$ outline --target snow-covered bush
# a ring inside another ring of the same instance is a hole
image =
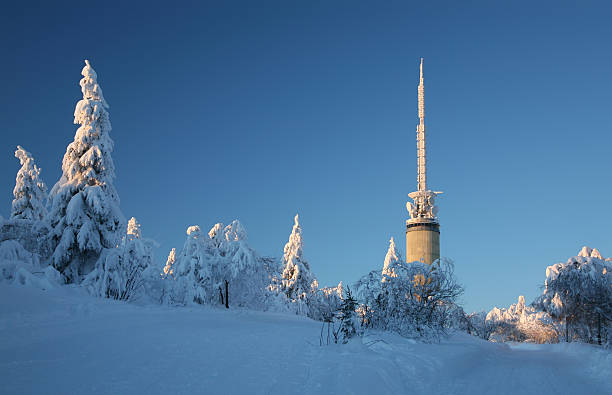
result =
[[[49,238],[50,229],[46,222],[37,220],[13,218],[14,219],[0,220],[0,242],[8,240],[15,240],[28,252],[39,256],[42,263],[46,263],[52,252],[52,248]]]
[[[484,340],[489,340],[490,335],[493,331],[493,327],[486,319],[487,314],[484,310],[479,312],[474,312],[470,314],[466,314],[465,317],[467,324],[466,331],[471,335],[476,336]]]
[[[612,261],[604,259],[597,249],[583,247],[577,256],[571,258],[565,263],[560,263],[547,267],[544,293],[534,303],[536,307],[547,313],[563,326],[562,334],[566,342],[575,339],[591,343],[607,344],[612,340],[609,335],[611,331],[612,319]]]
[[[558,342],[558,331],[551,318],[548,314],[537,310],[530,306],[526,306],[524,296],[520,295],[516,304],[511,305],[508,309],[494,307],[486,316],[485,322],[480,331],[490,332],[487,340],[492,340],[500,342],[510,341],[523,342],[546,343],[554,343]]]
[[[16,285],[21,285],[44,289],[52,288],[64,283],[62,276],[53,268],[45,265],[41,265],[38,254],[29,252],[16,240],[5,240],[0,243],[0,283],[4,282]]]
[[[21,146],[17,146],[17,150],[15,151],[15,155],[20,161],[21,167],[18,172],[16,178],[16,184],[13,191],[14,198],[11,209],[11,218],[40,221],[45,217],[46,213],[45,203],[47,198],[46,193],[46,186],[40,177],[41,170],[37,167],[31,154],[23,149]]]
[[[119,208],[119,198],[112,181],[115,177],[114,164],[111,155],[113,148],[113,142],[109,135],[111,128],[107,103],[97,82],[97,74],[86,59],[82,73],[83,77],[80,82],[83,98],[77,103],[74,114],[74,123],[80,125],[76,132],[73,142],[68,145],[62,164],[62,176],[50,192],[51,207],[48,217],[52,230],[52,238],[55,246],[52,261],[55,268],[65,275],[69,282],[79,283],[81,278],[92,271],[103,249],[113,249],[120,240],[120,232],[126,222]]]
[[[15,274],[20,267],[32,272],[40,269],[40,264],[38,255],[26,251],[18,241],[14,240],[8,240],[0,242],[0,269],[1,279],[4,281],[11,281],[15,279]]]
[[[382,272],[379,270],[373,270],[359,279],[353,286],[359,304],[357,311],[360,318],[362,326],[371,328],[375,327],[380,328],[385,326],[384,322],[380,321],[383,317],[381,313],[383,292],[382,285],[387,276],[392,277],[396,276],[393,266],[401,262],[401,255],[397,248],[392,237],[384,260]],[[376,314],[373,313],[376,309]]]
[[[155,242],[141,237],[140,225],[133,216],[129,221],[126,234],[117,248],[104,250],[97,264],[96,269],[87,276],[83,283],[93,294],[103,297],[127,301],[136,299],[144,295],[146,279],[145,272],[153,266],[153,249]]]
[[[380,281],[374,271],[363,277],[356,284],[360,305],[357,310],[364,326],[379,329],[393,331],[407,337],[416,337],[426,340],[438,340],[452,325],[454,314],[457,308],[456,301],[463,290],[456,282],[453,263],[447,260],[440,260],[430,265],[418,262],[406,263],[402,261],[401,256],[392,238],[385,259]]]
[[[395,331],[405,336],[412,336],[435,340],[445,333],[450,326],[451,314],[457,297],[462,293],[462,288],[457,284],[454,278],[454,269],[451,262],[443,260],[429,265],[417,262],[409,263],[397,263],[394,268],[395,277],[384,276],[382,298],[378,309],[380,318],[373,320],[383,323],[386,329]],[[375,307],[374,314],[378,311]]]
[[[327,322],[331,321],[341,308],[343,301],[343,290],[344,288],[341,281],[336,287],[327,287],[319,288],[317,280],[314,280],[311,287],[311,291],[306,296],[306,304],[308,308],[307,316],[315,320]],[[294,306],[292,302],[289,306]]]
[[[375,318],[373,312],[373,307],[379,305],[382,293],[382,275],[380,270],[373,270],[362,277],[354,284],[353,289],[355,289],[356,298],[359,304],[357,308],[357,313],[361,320],[361,326],[364,327],[369,328],[374,326],[373,319]]]

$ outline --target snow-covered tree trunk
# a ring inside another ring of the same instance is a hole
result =
[[[13,191],[14,197],[11,209],[11,218],[42,221],[46,214],[45,199],[46,201],[46,186],[40,177],[41,170],[36,165],[34,159],[30,153],[24,150],[20,145],[15,152],[15,156],[19,159],[22,166],[18,172],[16,178],[16,184]]]
[[[79,282],[82,277],[92,271],[103,249],[115,247],[118,243],[125,220],[119,208],[119,197],[112,182],[115,177],[114,165],[111,155],[113,148],[113,142],[109,134],[111,129],[107,103],[97,82],[97,74],[86,59],[82,73],[83,77],[80,82],[83,98],[77,103],[74,114],[74,123],[80,125],[76,132],[73,142],[69,144],[63,159],[62,168],[63,174],[51,191],[52,206],[48,216],[55,247],[52,257],[52,264],[67,277],[69,282]]]

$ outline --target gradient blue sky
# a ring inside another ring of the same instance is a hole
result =
[[[91,60],[109,104],[115,144],[116,184],[125,216],[139,218],[145,235],[161,243],[156,256],[161,264],[171,247],[182,247],[188,225],[198,224],[207,229],[215,223],[241,219],[249,232],[250,245],[264,255],[280,256],[291,229],[294,213],[299,212],[305,237],[305,254],[322,285],[352,282],[368,271],[381,266],[391,235],[403,252],[407,194],[416,188],[415,130],[419,57],[425,58],[430,187],[445,192],[440,203],[442,255],[455,260],[457,276],[466,289],[463,299],[467,311],[511,304],[523,293],[529,301],[541,291],[546,266],[568,258],[586,244],[612,256],[610,170],[612,79],[612,11],[604,2],[489,2],[229,1],[225,2],[124,2],[97,2],[4,4],[0,22],[2,94],[0,98],[0,176],[5,218],[9,213],[18,161],[12,156],[17,143],[33,153],[50,188],[59,179],[63,155],[76,130],[72,114],[81,95],[78,83],[84,58]]]

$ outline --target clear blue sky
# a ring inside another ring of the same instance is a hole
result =
[[[302,219],[306,256],[322,285],[346,283],[375,268],[380,269],[391,235],[403,252],[407,194],[416,188],[415,130],[419,57],[425,57],[425,73],[430,187],[446,192],[440,200],[442,255],[455,259],[457,276],[467,289],[463,298],[467,311],[511,304],[522,293],[531,301],[543,283],[546,266],[568,258],[586,244],[612,256],[610,166],[612,82],[612,11],[605,2],[479,2],[229,1],[221,2],[168,3],[102,2],[4,4],[0,22],[2,94],[0,100],[2,215],[8,216],[18,162],[12,155],[18,143],[33,153],[50,188],[60,177],[62,154],[76,131],[72,114],[81,94],[78,82],[85,57],[92,62],[109,105],[115,144],[116,183],[125,217],[135,216],[143,224],[143,233],[161,243],[156,255],[161,264],[171,247],[182,247],[188,225],[198,224],[207,229],[215,223],[241,219],[249,232],[250,244],[263,255],[280,256],[297,211]]]

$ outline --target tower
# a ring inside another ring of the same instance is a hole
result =
[[[410,215],[410,219],[406,221],[406,262],[420,261],[429,264],[440,258],[440,229],[437,215],[438,209],[435,203],[435,197],[443,192],[427,190],[426,151],[425,104],[423,69],[423,58],[421,58],[420,69],[420,80],[418,88],[418,111],[419,123],[417,127],[417,191],[413,192],[408,195],[414,202],[407,202],[407,209]]]

